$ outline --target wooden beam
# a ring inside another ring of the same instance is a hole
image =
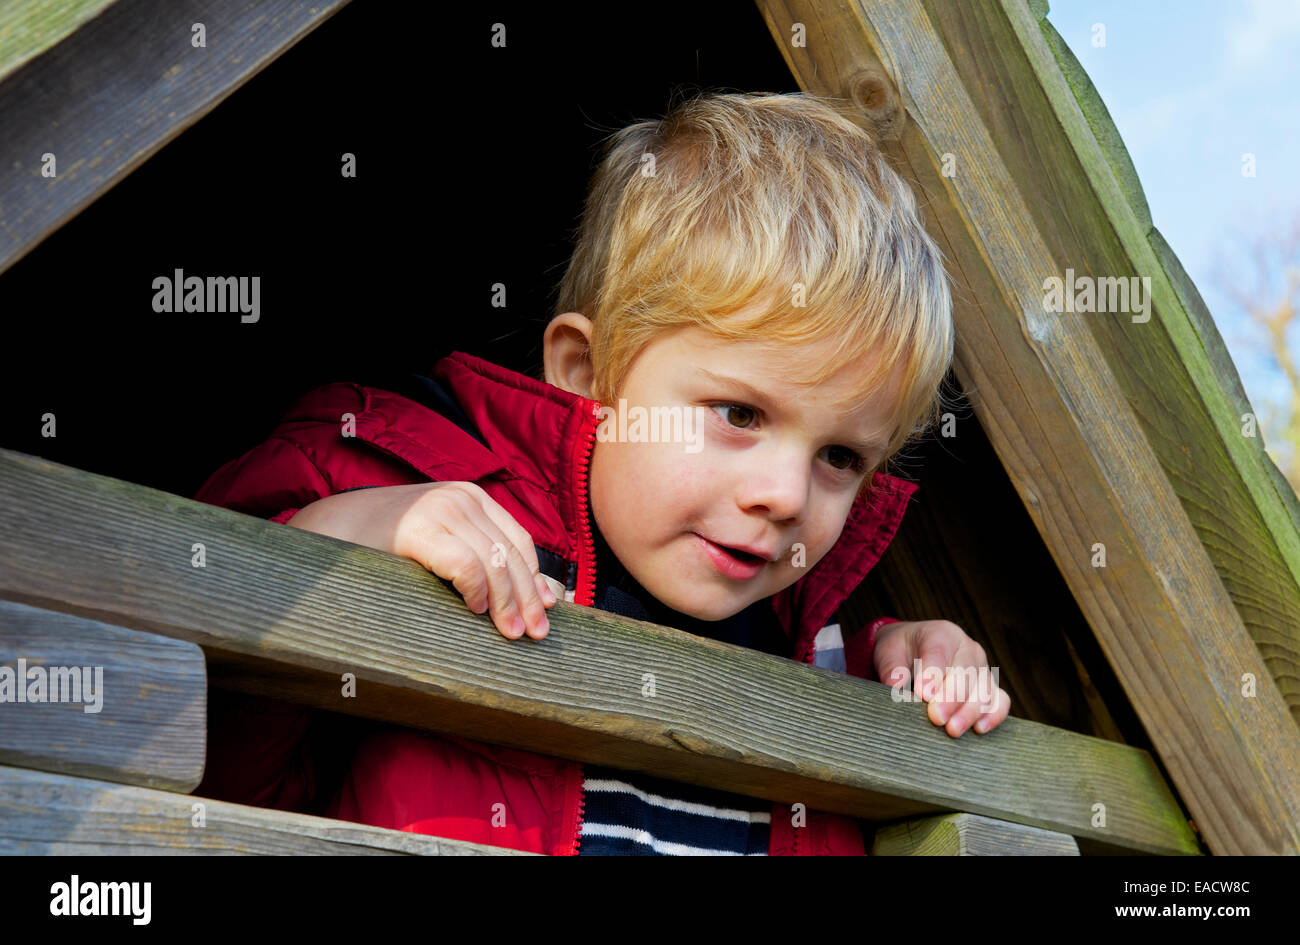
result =
[[[1,273],[346,4],[344,0],[117,0],[57,44],[12,73],[0,85],[0,237]],[[66,19],[47,12],[35,22],[44,37],[31,46],[19,41],[15,58],[76,24],[75,10]],[[206,47],[193,47],[191,27],[198,22],[206,27]],[[54,155],[56,177],[43,176],[47,154]],[[94,5],[79,4],[83,13]]]
[[[928,721],[923,704],[896,704],[886,686],[563,602],[551,610],[552,633],[543,641],[507,641],[449,587],[410,560],[10,451],[0,454],[0,596],[194,641],[204,648],[214,683],[328,709],[532,750],[874,820],[957,808],[1087,837],[1119,848],[1165,853],[1195,853],[1195,838],[1148,753],[1013,718],[986,736],[951,738]],[[1110,809],[1105,827],[1092,825],[1097,802]],[[355,698],[344,694],[344,673],[355,675]]]
[[[1058,258],[1021,192],[1027,176],[1008,167],[952,59],[954,46],[971,45],[966,37],[942,36],[921,0],[876,0],[871,4],[759,0],[759,5],[796,78],[804,89],[862,101],[882,113],[888,103],[862,97],[864,74],[882,74],[889,80],[883,93],[909,115],[888,151],[916,188],[932,233],[944,251],[956,282],[957,374],[972,392],[980,420],[1202,832],[1216,853],[1300,853],[1300,730],[1214,566],[1093,331],[1110,321],[1141,345],[1142,332],[1175,331],[1177,299],[1161,269],[1134,267],[1152,277],[1155,313],[1149,322],[1135,324],[1129,315],[1064,315],[1045,311],[1043,282],[1076,261]],[[990,19],[1033,21],[1023,1],[977,7]],[[1084,210],[1064,201],[1057,206],[1056,227],[1066,227]],[[794,22],[806,24],[806,47],[790,45]],[[1057,123],[1040,121],[1030,133],[1050,136]],[[1098,542],[1106,547],[1107,566],[1094,566]],[[1077,143],[1058,142],[1057,154],[1072,153]],[[1284,588],[1260,587],[1260,596],[1288,593]],[[1154,365],[1178,361],[1181,351]],[[955,176],[942,172],[954,160]],[[1216,429],[1225,422],[1215,408]]]
[[[1079,856],[1079,849],[1073,838],[1068,835],[965,813],[957,813],[884,826],[877,831],[871,856],[965,856],[1043,855]]]
[[[516,850],[452,840],[324,818],[23,769],[0,767],[0,855],[138,855],[187,854],[326,855],[533,855]]]
[[[207,683],[204,656],[196,644],[0,600],[0,673],[14,672],[14,689],[7,692],[0,681],[0,720],[0,763],[182,792],[191,791],[202,780],[206,747]],[[44,701],[28,700],[29,674],[32,691]]]
[[[0,5],[0,80],[24,64],[58,43],[117,0],[12,0]]]

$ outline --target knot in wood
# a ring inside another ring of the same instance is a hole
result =
[[[854,74],[848,82],[848,95],[871,125],[878,140],[885,141],[897,140],[901,135],[905,119],[905,114],[900,95],[895,85],[883,71],[875,67],[867,67]]]

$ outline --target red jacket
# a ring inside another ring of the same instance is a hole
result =
[[[282,523],[308,503],[350,488],[441,481],[475,481],[528,531],[536,544],[576,566],[575,602],[590,606],[594,596],[595,564],[585,482],[601,406],[596,402],[461,352],[440,360],[432,375],[455,398],[484,439],[479,441],[438,412],[395,393],[352,383],[334,383],[312,390],[297,401],[268,440],[214,472],[195,498]],[[339,792],[320,808],[328,817],[547,854],[577,853],[583,803],[581,764],[457,738],[375,724],[362,740]],[[289,810],[304,810],[316,791],[318,767],[305,738],[313,710],[269,700],[240,697],[233,709],[213,709],[208,769],[199,795]],[[916,484],[876,472],[871,490],[858,498],[835,545],[807,574],[769,599],[791,642],[791,658],[812,664],[817,635],[882,554],[895,534]],[[845,817],[808,810],[805,826],[793,826],[790,806],[773,804],[770,853],[864,853],[858,823]],[[875,680],[872,653],[877,628],[895,618],[883,617],[846,640],[844,654],[848,673]],[[344,427],[353,416],[354,436]]]

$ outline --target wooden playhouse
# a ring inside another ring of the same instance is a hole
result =
[[[0,448],[0,664],[101,666],[119,694],[101,706],[0,704],[0,851],[11,853],[205,852],[514,852],[194,797],[205,763],[208,690],[254,692],[338,712],[477,738],[855,816],[876,825],[874,853],[1300,853],[1300,507],[1254,430],[1253,413],[1209,311],[1151,219],[1137,176],[1098,94],[1048,20],[1044,0],[757,1],[758,12],[799,88],[853,100],[915,191],[952,272],[957,332],[955,380],[970,400],[914,458],[921,489],[893,546],[844,608],[846,629],[882,613],[952,619],[983,645],[1012,697],[1012,717],[990,735],[951,739],[882,686],[561,603],[550,615],[560,646],[464,648],[460,641],[484,622],[412,562],[253,518],[12,447]],[[8,269],[337,10],[343,1],[236,3],[24,0],[0,11],[0,273]],[[1149,280],[1149,311],[1045,312],[1046,279]],[[185,59],[144,40],[203,20],[208,36],[238,36],[239,52]],[[631,708],[625,694],[649,665],[685,678]],[[132,97],[100,94],[125,67],[107,51],[135,42]],[[818,718],[796,744],[761,720],[775,703],[793,723]],[[346,673],[368,698],[339,700]],[[661,667],[667,639],[678,663]],[[41,173],[54,151],[60,173]]]

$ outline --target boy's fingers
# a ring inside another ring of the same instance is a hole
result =
[[[536,547],[529,533],[498,503],[480,487],[475,487],[479,490],[476,495],[486,515],[519,552],[525,563],[532,573],[539,573],[540,567],[536,553]]]
[[[927,701],[941,698],[943,693],[943,680],[950,671],[952,656],[950,648],[942,642],[923,642],[919,655],[921,661],[922,669],[917,678],[917,691],[920,696]]]
[[[442,530],[471,550],[477,559],[477,568],[484,576],[484,598],[479,598],[473,574],[466,579],[476,592],[473,598],[466,596],[466,602],[474,609],[474,605],[485,598],[493,621],[499,631],[508,638],[515,639],[523,635],[525,628],[516,624],[516,616],[523,622],[522,609],[514,604],[522,595],[519,590],[521,577],[532,596],[537,594],[517,549],[506,543],[503,536],[486,517],[475,522],[457,510],[451,510],[441,524]],[[455,583],[459,573],[475,571],[465,560],[459,549],[443,540],[440,533],[422,537],[432,548],[448,549],[450,569],[458,573],[446,573],[435,567],[430,569]]]
[[[444,532],[426,537],[417,561],[433,573],[451,582],[473,612],[482,614],[489,609],[490,597],[487,573],[477,552],[459,537],[448,532]]]
[[[535,640],[545,637],[549,629],[544,595],[538,587],[539,567],[535,547],[529,534],[511,515],[480,487],[474,486],[472,491],[485,518],[476,523],[479,529],[491,539],[490,567],[508,570],[513,590],[511,597],[514,607],[508,601],[498,621],[498,626],[506,637],[514,639],[526,633]],[[521,631],[516,618],[525,624]]]
[[[893,688],[897,688],[901,690],[906,689],[910,680],[908,671],[903,666],[896,666],[883,677],[883,682]]]
[[[536,585],[541,596],[543,605],[548,608],[556,602],[558,598],[547,582],[546,578],[542,574],[538,573],[534,575]]]
[[[995,688],[990,695],[987,678],[977,677],[973,682],[963,667],[953,667],[944,677],[942,694],[931,703],[927,714],[934,725],[943,725],[950,736],[958,737],[972,727],[982,735],[1007,717],[1010,703],[1009,697],[1003,689]],[[944,696],[954,696],[952,701],[941,701]]]
[[[443,526],[468,545],[478,557],[486,577],[488,608],[493,622],[504,636],[513,639],[522,635],[523,631],[514,626],[514,612],[511,608],[511,603],[515,597],[514,582],[508,568],[502,566],[508,559],[503,541],[486,533],[474,522],[467,518],[452,515]],[[483,521],[484,525],[491,528],[490,523]]]
[[[878,640],[872,657],[881,681],[890,686],[908,685],[911,680],[908,664],[908,642],[906,633],[895,633]],[[895,675],[901,670],[903,675],[900,679]]]
[[[526,634],[536,639],[544,638],[549,628],[541,595],[535,582],[536,572],[531,572],[517,546],[509,542],[490,520],[485,517],[475,522],[469,522],[464,527],[470,530],[471,538],[485,556],[494,595],[493,618],[502,634],[514,640]]]
[[[1009,696],[1005,691],[999,688],[995,694],[996,708],[981,715],[973,727],[977,733],[982,734],[995,727],[1005,720],[1009,712],[1010,701]]]
[[[934,721],[936,714],[942,719],[945,710],[949,710],[945,727],[948,734],[954,737],[958,737],[965,732],[980,714],[980,705],[978,699],[978,694],[971,694],[971,698],[963,703],[931,703],[930,715]]]
[[[514,631],[519,629],[515,624],[516,617],[524,622],[524,630],[531,638],[538,639],[545,637],[549,629],[549,622],[546,615],[541,593],[537,585],[537,572],[530,570],[527,563],[514,545],[505,545],[499,540],[493,544],[493,564],[497,566],[504,565],[512,581],[512,602],[514,614],[507,618],[511,621],[512,637],[519,636]]]

